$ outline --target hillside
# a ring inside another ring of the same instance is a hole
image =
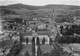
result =
[[[7,17],[8,18],[12,18],[21,17],[25,17],[23,18],[27,17],[25,18],[30,17],[46,17],[47,16],[53,19],[57,19],[57,21],[61,20],[62,21],[64,19],[65,22],[65,19],[70,19],[68,20],[72,19],[71,20],[73,19],[69,18],[69,16],[72,17],[74,16],[75,18],[75,16],[80,18],[79,15],[80,17],[80,6],[66,5],[57,5],[51,4],[53,5],[38,6],[34,6],[21,4],[11,4],[13,5],[1,6],[0,7],[0,11],[1,13],[0,14],[2,19]],[[61,17],[62,19],[60,19]]]

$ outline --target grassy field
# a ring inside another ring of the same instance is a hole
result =
[[[23,55],[27,50],[31,56],[32,52],[32,48],[31,44],[27,44],[29,45],[23,45],[23,47],[21,51],[19,51],[21,52],[19,53]],[[40,46],[43,53],[45,52],[49,52],[53,49],[52,48],[50,45],[46,44],[44,45],[42,45]]]
[[[49,44],[44,44],[46,45],[41,45],[41,49],[43,53],[45,52],[49,52],[53,49],[52,48]]]
[[[31,53],[32,55],[32,48],[31,44],[29,45],[30,44],[26,45],[28,44],[24,45],[23,46],[23,47],[20,53],[21,54],[23,55],[26,51],[28,51],[30,55]]]

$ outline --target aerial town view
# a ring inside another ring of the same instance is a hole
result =
[[[10,1],[5,0],[4,2],[2,1],[0,1],[1,2],[0,7],[0,56],[80,56],[80,3],[79,3],[80,1],[78,1],[79,5],[71,4],[72,5],[62,4],[56,4],[52,3],[54,4],[40,5],[33,5],[27,4],[28,1],[22,0],[25,2],[23,3],[15,3],[15,1]],[[33,0],[35,4],[37,3],[38,4],[36,0],[35,1]],[[66,0],[65,2],[67,3]],[[75,1],[76,3],[76,0]],[[30,1],[31,2],[31,0]]]

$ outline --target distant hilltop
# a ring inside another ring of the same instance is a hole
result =
[[[34,11],[36,9],[45,8],[49,8],[62,7],[69,7],[73,8],[74,6],[75,9],[80,8],[80,6],[74,5],[69,5],[57,4],[50,4],[42,6],[38,6],[28,5],[20,3],[16,3],[18,4],[12,4],[4,6],[0,6],[2,7],[0,8],[8,6],[7,7],[15,8],[19,7],[17,8],[26,8],[31,10],[33,7]],[[34,8],[35,8],[35,9],[34,10]]]
[[[32,6],[32,5],[24,5],[24,4],[21,4],[19,3],[19,4],[12,4],[12,5],[0,6],[0,11],[1,13],[0,13],[2,18],[8,17],[7,18],[14,18],[14,15],[15,17],[31,17],[31,16],[37,17],[37,16],[40,16],[41,17],[43,15],[43,16],[48,16],[53,19],[55,18],[55,19],[60,19],[60,20],[58,20],[59,21],[63,19],[71,19],[70,17],[73,17],[74,16],[74,17],[79,17],[80,16],[80,6],[74,6],[74,5],[59,5],[59,4],[49,4],[49,5],[45,5],[45,6]],[[61,19],[61,18],[63,18]],[[65,20],[64,20],[65,21]]]

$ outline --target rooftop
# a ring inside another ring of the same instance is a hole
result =
[[[51,36],[51,33],[47,32],[37,32],[38,35],[46,35]]]
[[[39,35],[46,35],[51,36],[51,31],[47,29],[38,29],[34,31]]]
[[[46,32],[51,30],[48,29],[36,29],[35,32],[36,32],[43,31],[41,32],[45,31]]]
[[[28,36],[34,34],[30,31],[27,32],[24,32],[23,35],[24,37],[25,35]]]

